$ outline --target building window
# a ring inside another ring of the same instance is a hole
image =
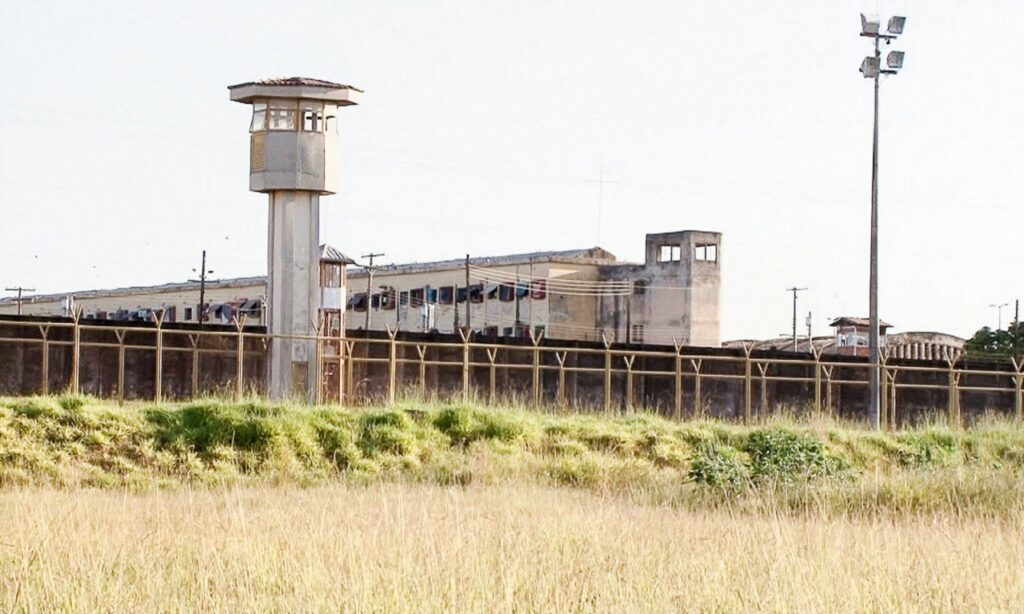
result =
[[[516,298],[526,298],[529,296],[530,288],[530,284],[526,282],[518,282],[516,285]]]
[[[636,280],[633,284],[633,295],[640,296],[646,294],[647,287],[648,283],[646,280]]]
[[[437,303],[444,305],[449,305],[453,304],[454,298],[454,290],[452,286],[442,286],[437,291]]]
[[[436,304],[438,301],[438,290],[434,288],[426,287],[426,304]]]
[[[406,291],[401,291],[399,294],[399,307],[407,307],[409,304],[410,296],[410,292]]]
[[[504,327],[503,330],[502,335],[506,337],[512,337],[514,332],[514,331],[513,327]]]
[[[484,291],[483,284],[477,284],[469,286],[469,299],[471,303],[483,303],[484,299]]]
[[[456,303],[462,303],[466,302],[467,298],[467,287],[456,287]]]
[[[417,288],[409,291],[409,304],[413,307],[421,307],[424,303],[424,296],[425,296],[423,288]]]
[[[372,295],[371,298],[370,305],[372,309],[381,309],[381,294],[377,293]]]
[[[697,244],[695,247],[695,260],[700,261],[713,263],[717,262],[717,244]]]
[[[365,311],[367,307],[367,297],[366,293],[356,293],[349,299],[349,305],[353,310],[361,312]]]
[[[658,256],[657,261],[661,263],[672,262],[679,262],[681,259],[681,247],[678,245],[661,245],[658,249]]]
[[[184,310],[184,321],[191,321],[193,318],[193,308],[189,307],[185,307]]]
[[[546,280],[537,280],[531,283],[531,299],[542,300],[546,298]]]
[[[487,337],[498,337],[498,330],[499,330],[497,326],[487,326],[482,329],[481,335]]]
[[[509,302],[515,299],[515,294],[514,287],[510,284],[502,283],[499,287],[498,297],[501,302]]]
[[[396,306],[395,295],[395,289],[390,287],[383,289],[380,295],[380,307],[385,310],[394,310]]]

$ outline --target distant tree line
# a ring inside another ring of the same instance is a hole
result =
[[[965,354],[972,358],[1003,358],[1024,356],[1024,322],[1019,323],[1011,323],[1005,330],[991,329],[987,326],[980,329],[969,339],[965,343]]]

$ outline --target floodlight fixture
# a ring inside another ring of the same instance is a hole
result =
[[[894,16],[889,19],[887,29],[888,33],[895,36],[902,34],[905,26],[906,17],[902,16]]]
[[[861,17],[862,29],[861,36],[873,37],[879,35],[880,23],[876,15],[867,16],[863,13],[859,16]]]
[[[891,69],[898,70],[903,67],[905,53],[901,51],[890,51],[887,56],[886,60],[887,66]]]
[[[876,78],[879,72],[879,59],[874,57],[869,56],[864,59],[859,70],[865,78]]]

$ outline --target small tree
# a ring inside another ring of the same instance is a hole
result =
[[[1024,355],[1024,323],[1010,324],[1006,330],[993,330],[986,326],[980,329],[969,339],[965,343],[965,352],[968,357],[975,358],[1005,358]]]

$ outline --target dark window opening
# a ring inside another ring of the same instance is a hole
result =
[[[508,302],[512,301],[515,297],[515,293],[512,285],[503,283],[499,287],[499,300],[503,302]]]
[[[437,303],[444,305],[452,305],[454,298],[454,290],[452,286],[443,286],[437,290]]]
[[[633,284],[633,295],[640,296],[646,294],[648,283],[646,280],[636,280]]]
[[[456,289],[456,303],[462,303],[466,302],[467,298],[467,287],[460,287]]]
[[[471,303],[483,303],[484,299],[484,289],[482,284],[477,284],[469,286],[469,299]]]
[[[546,298],[546,280],[536,280],[531,285],[531,299],[542,300]]]
[[[424,305],[424,300],[425,294],[423,288],[417,288],[409,291],[409,298],[408,296],[409,304],[413,307],[418,307]]]

